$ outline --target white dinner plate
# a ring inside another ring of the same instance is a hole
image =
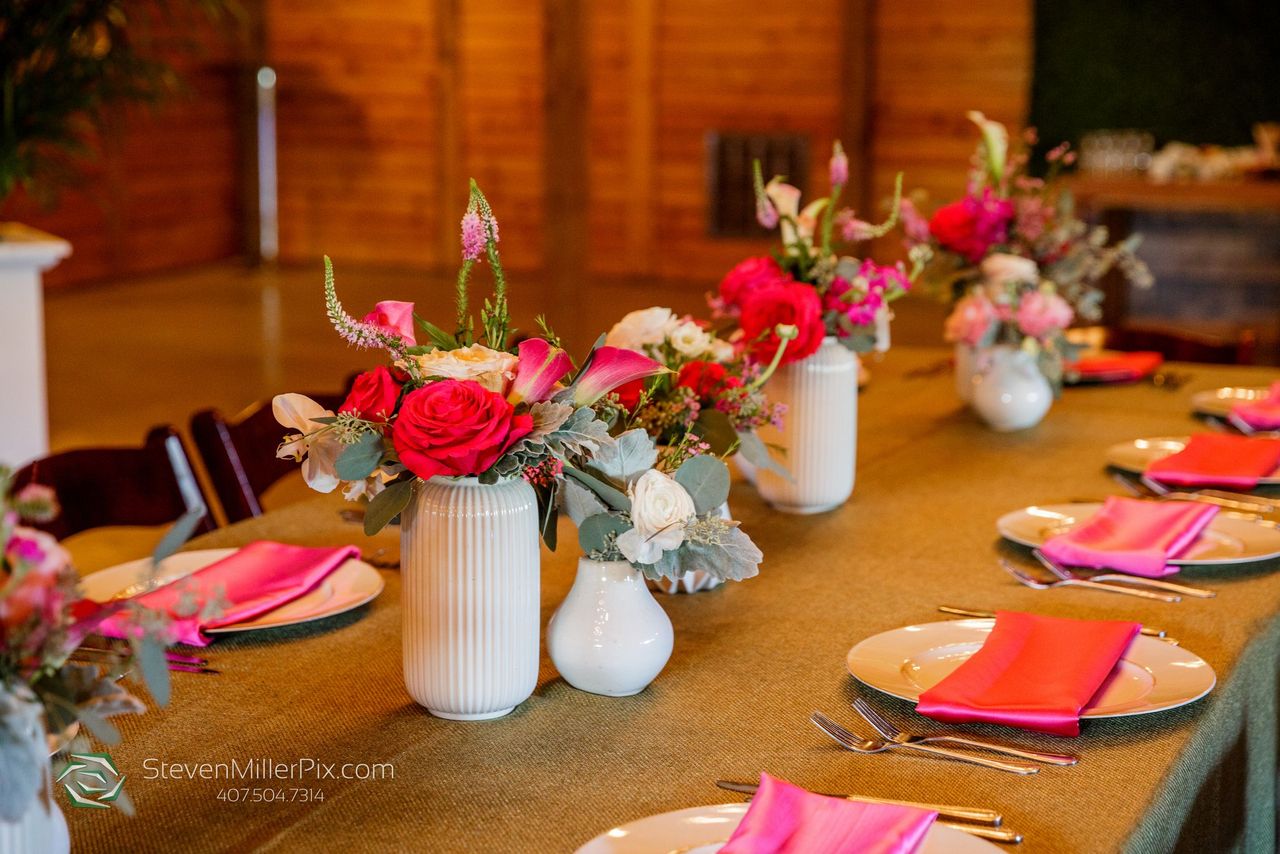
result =
[[[846,661],[850,673],[859,681],[882,692],[913,702],[925,691],[942,681],[980,648],[994,625],[994,618],[934,622],[895,629],[868,638],[852,648]],[[1081,713],[1083,718],[1108,718],[1147,714],[1180,707],[1205,696],[1216,684],[1216,676],[1208,663],[1184,648],[1139,634],[1090,705]]]
[[[1142,474],[1150,463],[1183,450],[1191,437],[1186,436],[1145,438],[1117,444],[1107,449],[1106,458],[1108,465],[1133,473]],[[1258,480],[1259,485],[1280,485],[1280,472],[1275,472]]]
[[[1191,399],[1193,412],[1225,419],[1230,416],[1232,408],[1238,403],[1256,400],[1266,395],[1269,387],[1226,387],[1194,393]]]
[[[288,626],[333,616],[363,605],[381,593],[385,583],[375,568],[353,557],[340,566],[308,593],[279,607],[246,621],[207,630],[209,634],[238,632]],[[105,569],[82,578],[81,585],[86,596],[94,601],[106,602],[127,588],[148,578],[151,568],[151,558],[145,558]],[[167,581],[180,579],[236,552],[234,548],[179,552],[165,559],[161,568],[161,578]]]
[[[712,854],[720,849],[736,828],[749,807],[746,802],[685,809],[649,816],[606,831],[576,850],[576,854],[670,854],[677,851],[683,854]],[[991,854],[1000,850],[989,842],[952,828],[935,824],[929,831],[920,850],[922,854]]]
[[[1248,563],[1280,556],[1280,531],[1226,511],[1217,514],[1197,540],[1183,556],[1169,561],[1174,566],[1206,566]],[[1047,539],[1076,527],[1097,513],[1103,505],[1097,501],[1031,506],[1005,514],[996,523],[999,534],[1010,541],[1033,548],[1041,547]]]

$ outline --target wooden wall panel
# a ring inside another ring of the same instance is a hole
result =
[[[105,130],[94,159],[84,164],[76,183],[59,194],[55,208],[46,208],[19,192],[5,203],[0,218],[22,221],[70,240],[74,253],[45,278],[54,287],[151,272],[231,257],[242,252],[242,208],[238,131],[240,96],[235,44],[226,33],[202,24],[193,28],[176,22],[156,25],[156,48],[176,66],[188,89],[156,108],[129,107]],[[197,52],[186,49],[188,40],[195,42]]]

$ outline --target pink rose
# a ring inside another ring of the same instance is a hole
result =
[[[720,283],[719,292],[720,299],[729,314],[737,315],[744,299],[755,290],[766,285],[790,279],[772,257],[762,256],[748,258],[741,262],[726,274]]]
[[[436,476],[474,476],[485,472],[515,444],[533,430],[532,416],[526,414],[516,415],[513,406],[502,396],[471,380],[443,380],[429,384],[406,395],[392,429],[392,443],[402,463],[416,475],[424,479]]]
[[[377,327],[385,334],[398,336],[403,339],[407,346],[416,346],[414,323],[414,303],[397,301],[381,301],[376,304],[374,310],[363,318],[363,322]]]
[[[1065,329],[1072,321],[1074,314],[1070,305],[1060,296],[1055,293],[1037,290],[1023,296],[1016,312],[1016,318],[1019,326],[1025,334],[1044,340]]]
[[[944,336],[948,342],[966,344],[971,347],[979,346],[997,320],[997,313],[995,307],[985,295],[979,292],[969,294],[957,302],[951,314],[945,321]]]

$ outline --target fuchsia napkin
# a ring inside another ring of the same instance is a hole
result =
[[[903,806],[874,804],[815,794],[763,773],[759,788],[746,814],[719,854],[914,854],[921,846],[938,813]]]
[[[1000,610],[996,616],[994,628],[980,649],[946,678],[922,694],[917,704],[918,713],[946,722],[988,722],[1070,737],[1079,736],[1079,715],[1101,687],[1140,630],[1140,623],[1112,621],[1084,621]]]
[[[143,606],[168,614],[172,621],[170,641],[205,647],[213,640],[203,631],[250,619],[287,603],[310,591],[347,560],[360,556],[356,546],[336,548],[309,548],[259,540],[242,548],[233,554],[194,573],[182,580],[137,597],[134,601]],[[219,597],[227,603],[220,615],[202,620],[199,615],[181,616],[177,614],[179,602],[192,594],[198,606]],[[109,637],[125,637],[130,630],[125,614],[118,614],[105,620],[97,631]]]
[[[1182,555],[1193,544],[1219,511],[1218,506],[1177,501],[1157,502],[1111,496],[1097,514],[1069,531],[1051,538],[1042,547],[1043,553],[1059,564],[1114,570],[1147,577],[1159,577],[1176,573],[1180,569],[1168,562]]]
[[[1148,464],[1145,474],[1160,482],[1182,486],[1222,486],[1250,489],[1256,487],[1260,478],[1270,476],[1280,465],[1280,440],[1231,434],[1204,433],[1193,435],[1184,450]]]
[[[1140,352],[1124,352],[1082,357],[1066,366],[1066,372],[1079,377],[1077,381],[1092,382],[1129,382],[1144,378],[1158,369],[1163,362],[1163,356],[1156,352],[1138,351]]]
[[[1232,406],[1231,414],[1252,428],[1259,430],[1273,430],[1280,429],[1280,382],[1275,382],[1270,387],[1267,393],[1262,397],[1252,401],[1242,401]]]

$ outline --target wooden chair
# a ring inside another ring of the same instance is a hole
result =
[[[1108,346],[1114,349],[1128,351],[1147,350],[1161,353],[1167,360],[1220,364],[1251,365],[1255,363],[1257,336],[1251,329],[1242,329],[1230,336],[1161,326],[1124,326],[1112,329],[1108,337]]]
[[[191,433],[228,523],[262,515],[261,497],[269,487],[285,476],[299,469],[293,460],[276,458],[276,450],[286,431],[274,418],[270,401],[259,401],[229,420],[214,408],[193,414],[190,425]],[[336,411],[345,399],[345,394],[307,395],[326,409]]]
[[[203,511],[204,516],[194,533],[211,532],[215,525],[182,440],[172,426],[153,427],[141,447],[88,448],[65,451],[34,461],[15,474],[14,491],[32,483],[48,486],[56,492],[61,511],[52,521],[35,526],[60,539],[89,529],[113,526],[156,526],[174,522],[186,514]]]

